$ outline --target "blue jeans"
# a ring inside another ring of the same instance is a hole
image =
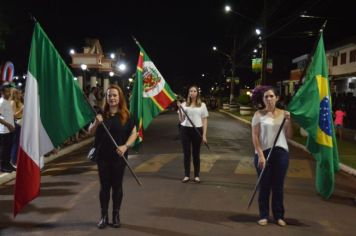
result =
[[[270,193],[272,190],[272,211],[274,219],[284,219],[284,212],[285,212],[283,203],[284,199],[283,193],[284,185],[284,181],[287,171],[289,163],[289,157],[288,152],[284,149],[279,147],[275,147],[272,152],[269,161],[267,165],[260,183],[259,192],[259,196],[258,201],[259,205],[260,219],[267,219],[269,215],[269,203]],[[259,176],[262,170],[258,168],[258,156],[256,153],[254,160],[255,167]],[[265,158],[267,158],[270,148],[264,151]]]
[[[11,149],[11,163],[14,165],[16,165],[17,161],[17,157],[19,144],[21,128],[22,127],[15,122],[15,131],[13,137],[13,141]]]

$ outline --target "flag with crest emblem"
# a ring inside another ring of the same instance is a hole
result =
[[[173,92],[170,87],[156,67],[140,44],[135,40],[140,49],[136,74],[136,78],[130,100],[130,114],[136,119],[137,125],[138,137],[134,145],[136,147],[143,139],[143,132],[149,125],[154,118],[168,107],[176,98],[176,96]]]

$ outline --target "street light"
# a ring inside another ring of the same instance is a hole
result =
[[[261,53],[262,66],[261,73],[261,83],[263,84],[265,80],[265,72],[267,56],[267,51],[266,41],[265,37],[263,37],[259,36],[259,40],[261,41],[262,52]],[[236,11],[232,10],[232,8],[228,5],[226,5],[225,8],[225,12],[228,13],[232,12],[233,13],[252,23],[254,25],[260,25],[255,20],[240,13]],[[263,26],[263,29],[265,29],[266,22],[265,15],[266,9],[264,9]],[[262,34],[261,29],[257,28],[256,27],[255,31],[257,35],[261,35]],[[266,0],[264,0],[264,8],[266,7]]]
[[[126,71],[127,66],[126,65],[125,63],[121,63],[117,65],[117,68],[120,69],[118,70],[122,72]]]
[[[221,54],[228,58],[228,59],[231,64],[231,73],[230,90],[230,104],[234,103],[233,102],[234,96],[234,84],[235,80],[234,76],[235,66],[235,52],[236,48],[235,47],[235,43],[236,37],[234,37],[232,54],[230,55],[226,53],[219,50],[218,49],[216,46],[213,46],[213,50],[220,53]]]
[[[85,64],[81,64],[80,66],[83,72],[83,86],[85,92],[86,86],[86,75],[87,65]]]
[[[224,7],[226,13],[230,13],[231,12],[237,15],[238,15],[246,20],[247,20],[253,23],[254,24],[256,24],[256,21],[253,19],[240,13],[236,11],[232,10],[231,6],[227,5],[225,5],[225,9]]]

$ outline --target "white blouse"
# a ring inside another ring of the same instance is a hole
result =
[[[263,150],[264,151],[268,149],[272,148],[275,138],[278,132],[279,128],[282,123],[284,116],[284,114],[279,116],[280,117],[272,118],[271,116],[265,115],[261,115],[261,113],[257,112],[256,112],[252,119],[252,126],[260,125],[260,130],[259,139],[262,151]],[[282,130],[278,139],[276,143],[276,146],[283,148],[287,151],[288,151],[288,147],[287,140],[285,134],[285,129],[282,129]]]
[[[14,116],[12,107],[10,101],[5,99],[2,96],[0,99],[0,119],[2,119],[14,126]],[[4,125],[2,124],[0,124],[0,134],[5,134],[10,133],[9,129]]]
[[[189,117],[193,123],[196,127],[201,127],[203,126],[202,119],[207,117],[209,116],[207,108],[205,103],[202,102],[201,106],[199,107],[187,107],[185,102],[181,104],[182,107]],[[181,123],[182,126],[189,127],[193,127],[188,119],[185,115],[183,111],[182,113],[185,117],[184,121],[182,122]]]

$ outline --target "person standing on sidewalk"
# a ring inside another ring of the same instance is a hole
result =
[[[262,170],[266,168],[260,183],[258,202],[259,206],[259,211],[260,219],[256,222],[262,226],[267,225],[269,214],[269,204],[270,192],[272,192],[272,211],[274,219],[279,226],[285,226],[284,215],[285,211],[283,202],[284,180],[287,172],[289,161],[288,147],[286,137],[290,138],[292,135],[290,112],[277,108],[276,104],[279,98],[276,88],[270,87],[266,87],[261,91],[262,95],[258,97],[263,100],[256,102],[262,105],[260,110],[256,111],[252,119],[252,139],[255,150],[254,164],[258,175],[260,175]],[[284,118],[286,118],[286,121],[271,155],[267,166],[266,159],[269,152],[272,147],[279,128]],[[252,100],[257,101],[253,97]],[[257,97],[258,95],[254,93]]]
[[[11,149],[13,142],[13,132],[15,131],[14,118],[14,114],[11,105],[10,100],[11,92],[10,85],[5,84],[1,87],[0,110],[0,162],[1,172],[6,172],[10,173],[16,169],[10,164],[11,154]]]
[[[124,171],[126,166],[123,156],[127,159],[129,146],[133,144],[137,136],[136,127],[133,119],[130,115],[129,111],[127,107],[125,97],[120,87],[116,85],[110,85],[106,92],[105,103],[102,115],[98,114],[94,122],[90,125],[89,130],[90,134],[95,134],[95,142],[98,143],[97,150],[97,163],[100,181],[100,193],[99,193],[101,212],[101,218],[97,226],[100,230],[104,228],[109,224],[108,214],[108,210],[110,198],[110,191],[112,191],[112,205],[113,209],[112,214],[112,225],[115,229],[121,226],[119,212],[121,206],[123,195],[123,189],[122,187]],[[102,125],[98,126],[103,122],[118,145],[117,149]]]
[[[11,103],[14,115],[15,122],[14,123],[15,127],[15,131],[13,137],[13,142],[11,150],[11,162],[10,160],[11,165],[15,168],[16,167],[17,159],[18,148],[19,144],[21,129],[22,122],[23,110],[24,107],[22,93],[20,89],[14,88],[13,87],[12,92],[10,99],[10,103]]]
[[[184,169],[185,175],[181,182],[185,183],[190,180],[190,170],[191,154],[193,155],[194,177],[194,182],[200,183],[200,153],[201,143],[203,142],[207,143],[207,127],[208,123],[207,118],[209,114],[206,105],[201,100],[199,92],[198,87],[194,85],[189,88],[188,96],[186,102],[182,103],[177,101],[179,120],[181,122],[180,133],[184,156]],[[182,108],[186,112],[190,119],[190,121],[181,110]],[[194,125],[196,128],[195,130]]]
[[[343,108],[342,106],[338,106],[335,112],[335,118],[334,122],[337,134],[338,134],[340,140],[342,140],[342,133],[344,117],[346,117],[346,113]]]

